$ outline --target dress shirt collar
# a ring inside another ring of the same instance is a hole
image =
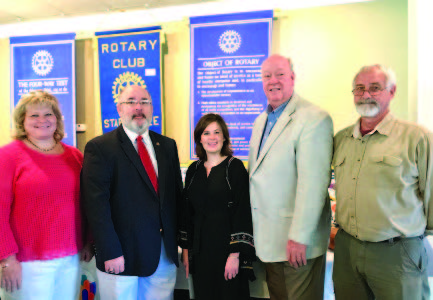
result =
[[[395,118],[393,114],[392,113],[388,113],[382,121],[378,124],[376,126],[372,131],[367,134],[371,134],[376,131],[381,134],[384,135],[389,136],[390,133],[395,122]],[[349,131],[348,134],[349,135],[353,136],[355,138],[362,138],[362,135],[360,131],[360,123],[361,117],[355,124],[352,132]]]
[[[274,110],[270,104],[269,103],[266,109],[267,114],[273,113],[276,114],[281,115],[282,111],[285,109],[289,102],[292,98],[291,96],[287,101],[283,103],[275,109]]]
[[[133,145],[136,145],[136,140],[138,136],[138,134],[134,132],[127,128],[128,127],[123,126],[123,128],[125,132],[131,141]],[[149,139],[150,141],[149,131],[147,130],[141,135],[143,138],[143,140],[146,145],[148,145]]]

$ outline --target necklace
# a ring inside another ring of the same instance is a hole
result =
[[[42,148],[38,147],[35,143],[33,143],[30,139],[26,138],[28,142],[29,142],[35,147],[39,150],[44,152],[48,152],[52,150],[56,147],[57,143],[56,141],[55,144],[50,148]]]

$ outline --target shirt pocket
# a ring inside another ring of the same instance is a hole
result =
[[[403,159],[399,157],[390,155],[377,155],[370,158],[369,168],[368,172],[374,180],[377,187],[401,187],[403,183],[402,180],[402,171]]]
[[[337,183],[339,180],[344,178],[344,172],[343,174],[344,167],[346,164],[346,157],[344,156],[342,157],[334,158],[332,165],[333,166],[335,179],[334,189],[335,191],[337,187]]]
[[[378,156],[373,156],[370,160],[374,163],[387,165],[393,167],[397,167],[401,165],[403,161],[401,158],[395,156],[385,155],[382,155]]]
[[[339,159],[334,158],[334,160],[332,164],[334,167],[334,169],[343,165],[345,161],[345,156],[343,157],[337,158]]]

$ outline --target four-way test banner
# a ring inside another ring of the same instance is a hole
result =
[[[75,108],[76,99],[75,82],[75,33],[69,33],[67,34],[44,35],[38,36],[14,37],[10,37],[11,59],[11,111],[14,108],[22,96],[34,90],[45,90],[53,95],[58,99],[63,116],[65,135],[63,141],[66,144],[76,146],[76,132],[75,127],[76,123]]]

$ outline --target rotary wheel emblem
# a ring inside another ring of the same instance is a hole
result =
[[[238,32],[237,32],[233,30],[227,30],[220,36],[219,41],[219,46],[223,52],[228,53],[232,53],[236,51],[240,48],[241,41],[241,37]]]
[[[126,72],[121,74],[117,77],[113,83],[112,90],[113,98],[115,103],[117,104],[119,94],[127,87],[131,85],[138,85],[144,87],[142,88],[146,88],[145,82],[144,81],[141,76],[133,72]]]
[[[54,62],[54,60],[52,56],[48,51],[44,50],[40,50],[35,53],[32,58],[32,67],[34,71],[37,75],[44,76],[45,76],[52,70]]]

